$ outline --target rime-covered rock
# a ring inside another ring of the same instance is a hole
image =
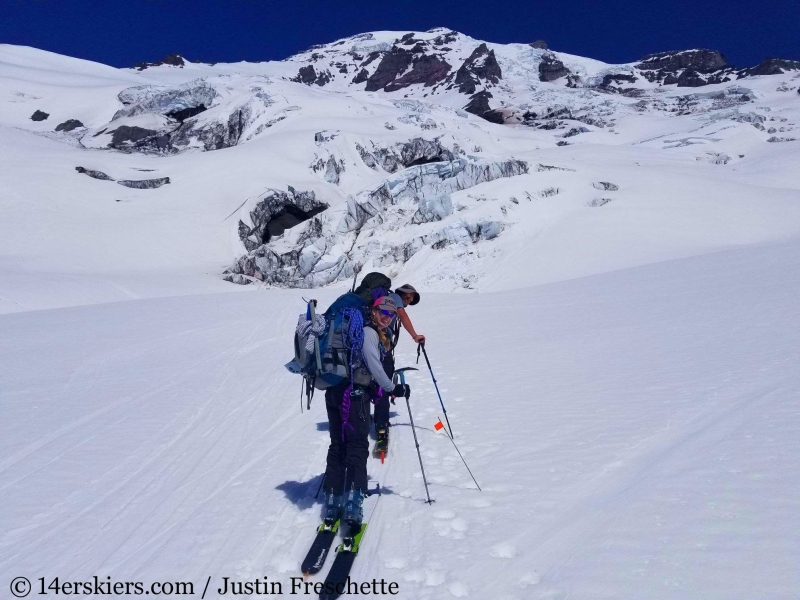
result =
[[[165,177],[163,178],[159,178],[143,180],[118,180],[117,183],[126,187],[136,189],[154,189],[170,183],[170,177]]]
[[[104,173],[100,171],[87,169],[83,167],[79,166],[75,168],[77,172],[99,180],[114,181],[114,179]]]

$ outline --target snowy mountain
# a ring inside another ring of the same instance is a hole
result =
[[[498,45],[445,29],[423,32],[374,32],[315,47],[278,63],[196,64],[176,55],[132,69],[116,69],[28,48],[5,46],[0,50],[0,91],[6,99],[2,118],[6,198],[26,198],[20,211],[5,210],[3,255],[25,255],[29,271],[53,273],[53,254],[61,256],[54,277],[84,271],[90,263],[116,280],[103,292],[119,298],[119,288],[147,295],[135,272],[146,266],[158,267],[167,282],[189,271],[223,275],[228,282],[310,287],[351,279],[356,270],[379,268],[436,290],[491,289],[562,279],[797,234],[794,202],[774,185],[793,186],[796,179],[786,167],[797,161],[799,62],[773,59],[753,68],[733,69],[717,51],[699,50],[653,54],[626,65],[611,65],[550,50],[543,43]],[[74,244],[74,234],[83,226],[105,241]],[[53,216],[51,196],[56,190],[67,199],[63,215]],[[753,211],[768,222],[754,229]],[[55,219],[43,226],[42,213]]]
[[[499,45],[438,28],[428,32],[373,32],[330,43],[278,62],[207,65],[175,55],[124,70],[23,47],[0,46],[0,458],[0,598],[12,585],[69,585],[72,594],[85,582],[192,583],[194,597],[221,598],[224,581],[281,583],[287,596],[320,520],[319,486],[330,435],[321,393],[301,412],[297,377],[284,370],[304,296],[333,302],[357,270],[380,270],[421,290],[422,301],[408,311],[426,344],[457,444],[483,491],[478,491],[450,441],[434,429],[441,407],[427,368],[409,374],[411,406],[396,402],[388,461],[370,460],[369,476],[383,487],[352,573],[356,582],[394,581],[401,599],[785,599],[800,589],[800,501],[797,393],[800,329],[800,71],[796,62],[773,59],[751,68],[733,68],[715,51],[699,49],[650,55],[620,66],[548,50],[545,43]],[[403,333],[396,352],[398,366],[416,365],[416,348]],[[411,414],[434,502],[427,504],[410,418]]]

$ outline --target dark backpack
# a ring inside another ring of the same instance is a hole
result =
[[[353,292],[360,296],[364,301],[369,309],[374,303],[378,298],[389,295],[391,287],[391,279],[379,272],[373,272],[366,275],[362,280],[360,284]]]

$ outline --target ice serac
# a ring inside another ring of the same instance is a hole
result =
[[[235,283],[248,283],[255,279],[282,286],[307,288],[323,285],[350,277],[366,263],[381,266],[405,263],[425,246],[438,250],[452,244],[471,244],[495,238],[507,225],[487,219],[470,220],[454,216],[451,194],[488,181],[528,173],[528,164],[521,160],[489,161],[460,158],[447,162],[423,164],[405,169],[380,184],[349,199],[344,213],[337,224],[319,215],[296,227],[281,239],[253,246],[263,239],[264,223],[270,218],[261,215],[273,214],[271,209],[263,210],[270,202],[286,207],[284,193],[275,192],[259,204],[259,215],[251,214],[251,219],[262,225],[252,228],[240,221],[239,236],[251,251],[227,270],[225,279]],[[406,240],[398,242],[383,242],[381,234],[403,230]],[[434,230],[419,231],[414,229],[422,224],[443,221],[440,227]]]
[[[270,121],[255,123],[274,102],[264,90],[269,81],[262,77],[234,78],[230,76],[197,79],[175,86],[144,85],[125,89],[117,97],[124,106],[115,113],[110,123],[95,133],[89,133],[80,139],[83,145],[89,147],[108,147],[128,152],[138,152],[152,154],[174,154],[187,149],[196,148],[208,151],[231,147],[248,138],[282,119],[284,115]],[[247,93],[242,93],[241,84],[247,85]]]
[[[366,165],[374,169],[379,166],[384,170],[390,173],[394,173],[401,169],[422,164],[437,162],[443,162],[452,160],[457,156],[454,152],[442,145],[439,139],[429,140],[422,138],[415,138],[403,143],[399,143],[392,146],[373,146],[372,151],[368,151],[358,143],[355,147]]]
[[[177,114],[187,114],[183,111],[211,106],[217,96],[217,91],[210,83],[202,79],[198,79],[172,88],[167,88],[159,86],[139,86],[127,89],[119,93],[118,97],[125,107],[116,112],[111,121],[124,117],[130,117],[145,113],[152,113],[170,116]]]
[[[421,199],[439,197],[472,187],[479,184],[504,177],[510,177],[527,173],[529,168],[524,161],[512,160],[493,162],[461,158],[445,163],[432,163],[409,168],[400,173],[397,177],[386,180],[376,188],[361,193],[348,202],[347,211],[340,221],[336,231],[342,233],[379,225],[387,220],[385,213],[390,208],[404,201],[417,208]]]
[[[457,72],[454,83],[458,88],[459,92],[470,95],[475,93],[478,85],[485,83],[497,84],[502,78],[502,72],[493,50],[489,50],[486,44],[482,42],[464,62]]]
[[[240,239],[248,252],[270,241],[272,237],[282,235],[284,231],[310,218],[326,209],[328,205],[317,200],[314,191],[303,191],[299,192],[290,186],[287,192],[276,190],[268,190],[255,204],[249,214],[249,224],[239,220],[238,232]]]
[[[315,157],[315,161],[311,165],[311,169],[316,173],[321,173],[326,182],[334,184],[339,184],[340,178],[340,174],[345,171],[345,162],[341,159],[337,159],[334,155],[330,154],[327,159],[323,158]]]

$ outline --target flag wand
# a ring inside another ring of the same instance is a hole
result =
[[[442,422],[440,417],[434,427],[436,431],[444,430],[447,437],[450,440],[469,473],[477,487],[479,491],[483,491],[482,490],[479,485],[466,462],[457,446],[454,441],[452,436]]]

